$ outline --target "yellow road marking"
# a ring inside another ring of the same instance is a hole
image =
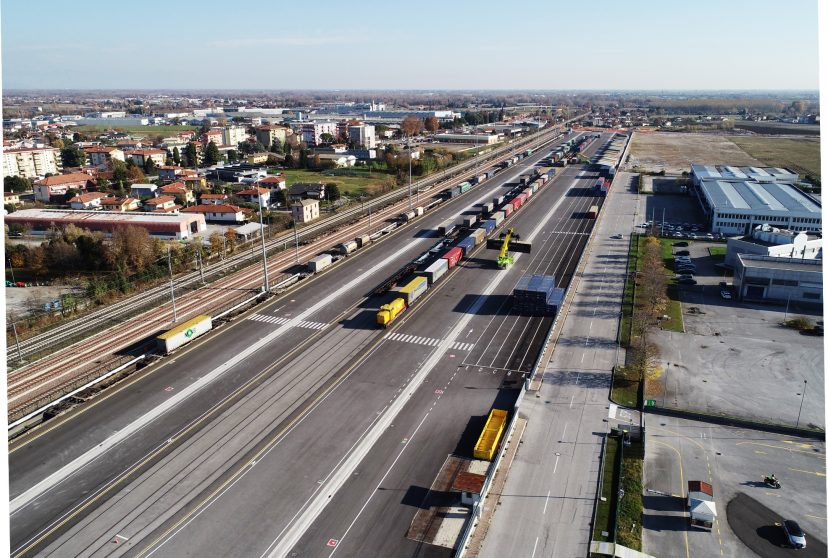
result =
[[[823,473],[792,468],[789,467],[789,470],[803,473],[810,474],[821,477],[826,477],[826,473]]]
[[[676,448],[670,444],[659,440],[654,440],[650,438],[651,441],[657,444],[660,444],[673,450],[678,455],[678,459],[680,474],[681,492],[683,495],[684,483],[682,457],[681,452]],[[690,558],[689,545],[687,530],[685,528],[684,533],[686,558]]]
[[[812,515],[808,514],[804,514],[805,516],[817,519],[824,520],[828,520],[828,518],[821,516]]]
[[[787,447],[774,445],[766,443],[755,442],[751,441],[745,441],[743,442],[739,442],[735,445],[744,445],[748,444],[777,449],[789,452],[795,452],[807,455],[812,455],[825,461],[825,456],[822,454],[816,454],[813,450],[795,449],[791,447]]]

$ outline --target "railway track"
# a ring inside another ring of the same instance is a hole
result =
[[[107,323],[116,322],[119,329],[113,332],[108,330],[71,345],[35,362],[9,373],[7,378],[9,415],[19,413],[34,401],[40,401],[91,371],[119,351],[170,325],[171,321],[171,305],[165,302],[138,316],[122,321],[124,315],[168,295],[168,286],[160,286],[143,293],[134,300],[128,300],[88,316],[81,327],[76,323],[69,323],[54,329],[47,340],[30,340],[26,347],[29,355],[35,353],[46,344],[54,344],[65,338]],[[245,252],[209,267],[210,276],[220,275],[243,264],[249,264],[243,269],[176,297],[176,309],[180,322],[200,313],[212,313],[259,290],[262,283],[261,262],[249,263],[250,256]],[[367,223],[359,219],[367,214],[367,208],[355,207],[323,223],[302,229],[299,239],[321,234],[319,241],[299,247],[299,260],[306,260],[324,249],[368,232]],[[445,182],[461,180],[479,171],[478,166],[493,164],[519,150],[529,147],[537,148],[549,142],[556,130],[550,130],[498,150],[489,157],[460,168],[449,169],[416,184],[421,190],[434,191]],[[370,208],[380,208],[372,215],[379,223],[407,209],[407,189],[399,189],[371,202]],[[296,257],[292,251],[284,251],[268,257],[268,272],[277,285],[283,268]],[[201,282],[200,273],[195,270],[177,281],[177,289],[196,286]],[[294,234],[288,233],[267,241],[269,251],[292,243]],[[11,349],[7,356],[17,353]]]

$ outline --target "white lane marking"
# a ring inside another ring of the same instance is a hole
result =
[[[10,502],[9,511],[13,514],[42,494],[67,478],[166,413],[220,377],[234,366],[242,363],[248,358],[265,348],[287,330],[310,316],[331,305],[333,301],[342,295],[353,291],[354,287],[364,280],[375,276],[376,272],[390,263],[388,259],[344,284],[316,303],[267,335],[218,366],[191,384],[106,439],[20,494]]]
[[[553,474],[556,473],[557,467],[559,461],[559,457],[561,456],[556,456],[555,464],[553,470]]]
[[[377,492],[400,458],[405,450],[422,426],[430,412],[429,410],[425,415],[413,433],[407,439],[399,453],[380,480],[375,489],[374,489],[339,540],[340,542],[343,541],[360,516],[364,511],[373,497]],[[329,556],[333,555],[339,547],[338,547],[333,550]]]
[[[572,408],[574,400],[574,393],[571,398],[571,400],[569,406],[570,410]]]
[[[438,346],[412,378],[404,394],[394,399],[382,417],[360,441],[358,447],[352,451],[338,469],[329,475],[329,487],[323,492],[318,493],[303,511],[298,512],[267,548],[274,550],[261,556],[269,558],[283,557],[289,553],[350,477],[387,428],[391,425],[407,403],[414,395],[432,370],[447,352],[460,334],[486,301],[487,297],[493,293],[508,274],[497,274],[480,295],[478,295],[471,307],[457,322],[449,332],[445,340]],[[526,238],[529,243],[543,228],[567,197],[563,196],[550,208],[546,216]],[[516,262],[523,255],[519,253],[514,256]]]
[[[563,432],[561,437],[561,441],[563,441],[565,440],[565,436],[568,424],[569,423],[565,423],[564,426]]]
[[[549,499],[551,494],[551,490],[550,490],[547,495],[546,499],[545,500],[545,504],[543,510],[543,515],[545,515],[547,511],[547,507],[549,502]]]
[[[288,323],[291,320],[287,318],[260,314],[253,314],[247,318],[251,320],[274,324],[281,325]],[[329,324],[326,323],[307,321],[302,320],[294,324],[295,327],[310,329],[315,329],[317,330],[322,329]]]
[[[532,554],[532,558],[535,556],[539,540],[539,537],[536,537],[536,540],[534,545]]]

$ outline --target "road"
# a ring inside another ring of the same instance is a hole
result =
[[[466,206],[490,199],[503,180],[514,179],[525,167],[521,165],[412,226],[408,238],[351,257],[333,273],[321,275],[298,292],[258,308],[220,333],[218,337],[199,343],[11,448],[12,542],[15,549],[39,551],[47,543],[43,554],[251,555],[265,550],[284,528],[300,537],[316,518],[300,513],[308,525],[297,524],[295,513],[309,510],[302,504],[314,495],[350,489],[341,473],[384,446],[384,432],[418,416],[401,408],[438,395],[420,385],[447,385],[449,371],[454,375],[458,360],[474,348],[460,335],[470,320],[485,332],[484,324],[494,319],[483,312],[497,311],[497,298],[466,300],[471,295],[503,284],[507,294],[522,269],[518,266],[506,273],[477,264],[473,258],[388,333],[373,327],[376,306],[381,302],[360,297],[406,261],[414,258],[437,240],[427,232],[443,220],[459,215]],[[550,221],[548,206],[557,202],[572,222],[571,234],[550,231],[550,237],[565,237],[576,254],[589,224],[570,215],[590,200],[579,195],[563,196],[578,170],[569,171],[516,215],[530,224]],[[438,347],[386,338],[385,334],[419,331],[418,337],[439,340]],[[486,400],[486,392],[481,388],[480,401],[466,400],[469,390],[461,392],[466,412]],[[496,374],[480,374],[483,388],[499,381]],[[487,413],[495,388],[488,391]],[[494,353],[505,358],[506,349]]]
[[[588,555],[593,507],[597,487],[602,439],[615,421],[607,422],[612,368],[618,359],[623,362],[623,353],[619,352],[616,339],[627,259],[628,234],[632,229],[637,203],[632,174],[619,173],[610,191],[569,312],[566,316],[555,350],[543,373],[543,382],[538,393],[528,393],[521,407],[521,414],[528,420],[522,443],[509,472],[505,487],[482,548],[482,557],[517,556],[571,557]],[[616,233],[624,234],[622,240],[610,239]]]

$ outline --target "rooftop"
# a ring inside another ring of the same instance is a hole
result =
[[[48,186],[52,186],[78,182],[83,182],[92,180],[91,176],[85,173],[69,173],[71,174],[56,175],[44,178],[37,183]]]
[[[736,254],[744,267],[779,269],[818,273],[822,274],[822,259],[811,259],[791,258],[768,256],[741,254]]]
[[[740,180],[771,181],[798,182],[798,175],[784,168],[762,167],[745,167],[725,166],[703,165],[691,165],[691,172],[701,180]]]
[[[782,183],[762,183],[745,180],[734,181],[714,180],[701,180],[700,188],[714,209],[721,211],[727,209],[775,212],[791,212],[809,214],[814,217],[821,217],[821,206],[816,200],[791,185]]]
[[[91,221],[98,222],[103,221],[137,223],[153,223],[178,222],[191,220],[194,216],[167,214],[159,214],[148,212],[131,213],[100,211],[48,209],[24,209],[5,216],[6,221],[24,221],[29,220],[52,221]]]

